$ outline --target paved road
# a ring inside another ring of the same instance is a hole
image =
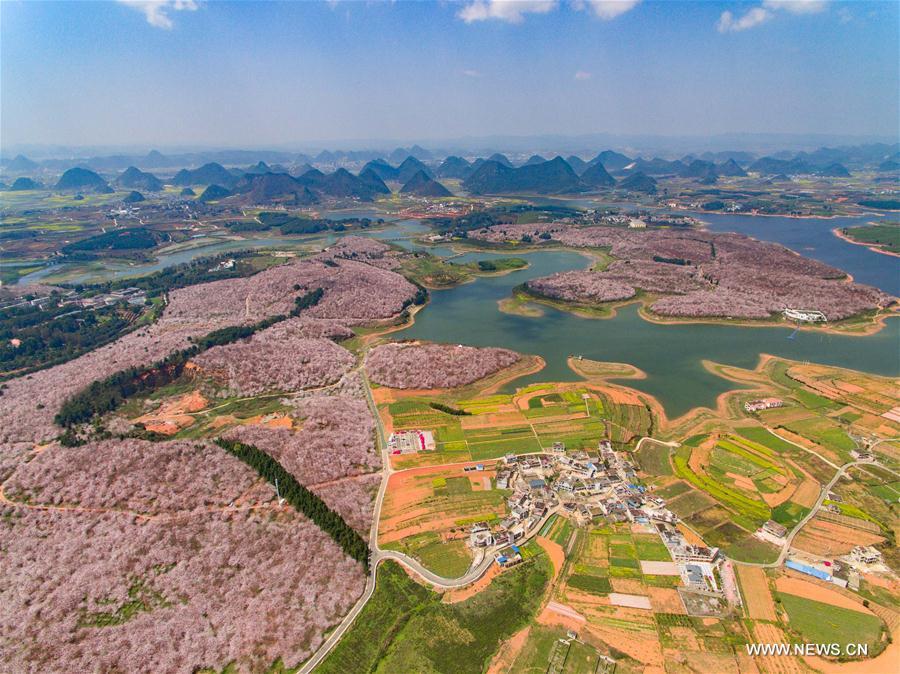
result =
[[[299,669],[299,674],[308,674],[314,670],[337,644],[358,616],[375,591],[377,568],[383,561],[390,559],[400,563],[431,584],[446,589],[465,586],[480,578],[488,569],[493,561],[493,554],[486,554],[484,559],[460,578],[448,579],[431,572],[414,559],[398,551],[380,549],[378,545],[378,525],[384,498],[390,476],[395,472],[391,465],[383,425],[371,392],[371,388],[364,369],[360,366],[358,370],[363,379],[366,399],[376,423],[377,443],[382,456],[381,480],[374,504],[372,524],[369,532],[370,570],[364,592],[355,605],[309,660]]]
[[[864,461],[853,461],[839,467],[836,473],[828,484],[822,489],[816,502],[810,511],[792,530],[787,536],[778,558],[775,562],[767,563],[760,563],[740,562],[736,560],[732,560],[734,563],[749,566],[756,566],[762,568],[773,568],[780,567],[784,562],[790,551],[792,543],[795,537],[806,524],[815,516],[827,497],[828,493],[843,476],[848,469],[860,465],[870,465],[870,462]]]
[[[763,427],[770,433],[776,437],[806,452],[815,456],[827,464],[838,470],[840,467],[817,452],[802,445],[779,434],[773,429],[768,427]]]
[[[374,504],[372,525],[369,532],[370,562],[370,571],[363,594],[351,610],[312,656],[299,670],[299,674],[308,674],[314,670],[337,644],[358,616],[374,592],[376,585],[376,577],[377,567],[384,561],[388,559],[398,562],[432,585],[444,589],[460,588],[470,584],[482,577],[490,567],[494,560],[495,547],[486,549],[482,561],[471,568],[463,576],[453,579],[444,578],[430,571],[413,558],[398,551],[381,549],[378,545],[378,524],[385,494],[390,476],[395,472],[391,465],[382,422],[371,393],[371,388],[363,367],[357,368],[363,379],[367,402],[376,422],[377,440],[382,456],[382,477]],[[550,510],[525,538],[523,542],[541,530],[550,517],[558,512],[558,507]],[[645,440],[650,438],[642,438],[638,445]],[[534,454],[543,454],[547,452],[534,452]]]
[[[660,440],[645,436],[645,437],[640,438],[636,445],[635,450],[636,452],[640,450],[643,443],[648,441],[664,446],[671,448],[675,448],[680,447],[680,443],[676,442],[664,442]]]

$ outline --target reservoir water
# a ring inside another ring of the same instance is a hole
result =
[[[497,302],[510,296],[512,288],[530,278],[587,266],[587,259],[574,251],[543,251],[519,255],[529,260],[529,268],[502,276],[482,278],[452,289],[432,291],[429,305],[416,316],[415,325],[394,336],[482,346],[499,346],[543,357],[547,365],[542,371],[510,383],[508,389],[538,381],[570,381],[578,378],[565,364],[569,354],[600,360],[630,363],[648,374],[645,380],[628,380],[628,385],[658,397],[670,417],[676,417],[697,406],[713,406],[718,395],[736,385],[705,370],[703,359],[745,368],[755,368],[762,353],[834,365],[890,376],[900,376],[900,319],[890,319],[879,333],[866,337],[833,335],[802,330],[791,340],[792,328],[731,326],[722,324],[659,325],[642,320],[635,304],[621,309],[611,320],[585,319],[544,306],[539,319],[501,313]],[[837,239],[830,229],[867,223],[875,218],[802,219],[704,214],[697,214],[713,231],[736,231],[779,243],[851,273],[857,281],[871,284],[895,295],[900,294],[900,260]],[[104,269],[105,278],[147,273],[203,255],[246,248],[288,248],[294,245],[330,245],[342,235],[331,233],[317,237],[264,237],[239,241],[225,240],[162,255],[150,264]],[[411,251],[424,249],[412,240],[428,231],[428,226],[414,220],[397,220],[384,227],[356,233],[400,244]],[[490,253],[469,252],[454,258],[457,263],[500,256]],[[447,257],[456,254],[449,246],[427,247],[428,252]],[[38,281],[49,270],[42,270],[22,279],[26,282]],[[373,210],[352,212],[355,217],[379,217]]]
[[[540,305],[545,315],[535,318],[499,312],[498,301],[510,296],[512,288],[530,278],[586,266],[587,259],[575,252],[547,251],[523,255],[530,263],[529,268],[502,276],[485,278],[450,289],[432,291],[429,305],[416,315],[415,325],[393,336],[398,339],[419,339],[482,346],[499,346],[544,357],[547,366],[540,372],[516,380],[507,386],[508,390],[538,381],[571,381],[579,379],[566,365],[567,356],[578,355],[597,360],[630,363],[647,373],[646,380],[628,380],[627,385],[657,397],[671,419],[697,406],[714,406],[718,394],[738,387],[734,383],[708,372],[701,363],[705,360],[746,368],[755,368],[762,353],[798,360],[807,360],[890,376],[900,375],[900,320],[892,318],[878,334],[862,337],[801,331],[791,340],[792,328],[731,326],[722,324],[654,324],[641,319],[635,304],[621,309],[613,319],[588,319]]]
[[[877,287],[895,296],[900,296],[900,258],[873,251],[864,246],[852,244],[835,236],[832,229],[857,226],[879,221],[879,216],[820,218],[794,218],[771,216],[750,216],[703,213],[694,215],[705,222],[710,230],[720,232],[738,232],[760,240],[777,242],[805,256],[819,260],[848,272],[853,276],[855,281]]]

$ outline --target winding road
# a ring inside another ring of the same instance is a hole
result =
[[[370,551],[370,569],[364,592],[351,610],[311,657],[304,664],[298,671],[298,674],[308,674],[314,670],[337,644],[361,612],[375,591],[377,568],[384,561],[389,559],[398,562],[427,582],[436,587],[447,589],[463,587],[481,578],[493,562],[493,555],[486,552],[482,561],[474,566],[463,576],[453,579],[444,578],[430,571],[414,558],[398,551],[381,549],[378,544],[378,528],[383,502],[390,476],[395,472],[391,464],[382,422],[371,392],[371,386],[364,369],[361,365],[358,370],[363,380],[367,402],[376,424],[378,446],[382,456],[381,480],[374,504],[373,517],[368,540]]]
[[[382,457],[381,481],[374,505],[372,525],[369,532],[370,570],[363,594],[351,610],[311,657],[298,670],[299,674],[309,674],[323,661],[352,625],[374,593],[376,586],[377,567],[385,560],[392,560],[399,563],[434,587],[448,589],[463,587],[481,578],[494,561],[493,548],[486,549],[482,560],[469,569],[465,575],[454,579],[444,578],[430,571],[414,558],[398,551],[381,549],[378,544],[378,526],[382,507],[390,476],[395,472],[392,468],[381,418],[371,392],[371,385],[361,364],[357,369],[362,377],[367,401],[376,423],[377,441]],[[782,438],[787,441],[816,456],[837,469],[832,479],[822,490],[813,508],[789,533],[777,561],[769,563],[751,563],[732,561],[733,563],[766,568],[780,567],[790,551],[792,542],[801,529],[813,518],[821,507],[829,492],[851,467],[862,465],[869,465],[869,461],[856,461],[837,466],[814,451]],[[649,437],[641,437],[634,450],[638,452],[646,441],[671,448],[680,446],[679,442],[665,442]],[[550,510],[527,538],[539,531],[546,521],[558,511],[558,507]]]
[[[763,568],[776,568],[781,566],[790,552],[793,540],[806,524],[817,514],[829,492],[846,473],[851,467],[873,465],[871,461],[852,461],[839,467],[836,473],[826,486],[822,489],[816,502],[807,515],[799,521],[787,536],[780,554],[776,561],[769,563],[754,563],[731,560],[738,564]],[[896,475],[892,470],[880,466],[878,467]],[[879,440],[877,444],[885,440]]]
[[[496,547],[485,548],[481,561],[474,564],[464,575],[457,578],[444,578],[427,569],[417,560],[399,551],[381,549],[378,544],[378,527],[382,507],[390,476],[395,473],[390,461],[383,425],[371,391],[371,386],[364,369],[360,366],[358,370],[363,380],[367,401],[376,423],[377,441],[382,457],[381,480],[374,504],[373,519],[369,534],[370,562],[370,571],[363,594],[351,610],[311,657],[298,669],[298,674],[309,674],[322,662],[351,626],[375,591],[377,568],[384,560],[392,560],[399,563],[434,587],[442,589],[462,588],[481,578],[493,564]],[[548,510],[545,516],[526,535],[523,542],[535,535],[558,510],[558,506]],[[651,438],[642,438],[639,443]],[[532,454],[543,454],[546,452],[535,452]]]

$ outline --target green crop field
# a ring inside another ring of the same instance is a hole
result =
[[[638,559],[646,561],[671,561],[671,557],[667,549],[658,536],[654,535],[635,535],[634,538]]]
[[[667,503],[668,508],[677,515],[682,518],[686,517],[699,512],[713,505],[716,502],[703,492],[692,491],[675,498]]]
[[[759,471],[759,467],[739,454],[737,454],[727,449],[721,443],[715,447],[711,453],[711,467],[717,468],[722,473],[734,473],[748,477],[756,475]]]
[[[442,604],[439,595],[417,584],[395,562],[386,562],[379,568],[375,593],[339,643],[318,668],[318,672],[340,674],[348,672],[481,672],[502,643],[529,622],[536,612],[550,576],[549,565],[545,557],[540,555],[494,579],[489,587],[467,600],[454,604]]]
[[[841,406],[829,399],[802,388],[797,388],[793,390],[791,395],[806,408],[812,410],[834,410]]]
[[[407,537],[395,542],[382,545],[386,549],[397,550],[417,559],[428,569],[446,578],[455,578],[465,574],[471,565],[472,560],[463,540],[449,541],[442,541],[439,535],[433,532],[425,532]]]
[[[510,404],[512,400],[511,395],[493,395],[474,399],[458,401],[459,407],[473,414],[480,414],[496,412],[501,405]]]
[[[639,570],[640,568],[638,561],[632,558],[625,558],[613,557],[611,556],[609,560],[610,562],[610,570],[611,576],[614,567],[626,568],[628,569]]]
[[[473,492],[471,482],[467,477],[452,477],[450,478],[446,478],[445,482],[446,490],[448,495],[459,495]]]
[[[822,417],[814,417],[795,421],[786,422],[784,426],[790,430],[812,441],[836,452],[849,461],[849,452],[856,448],[856,444],[839,425],[830,419]]]
[[[636,454],[641,468],[645,472],[651,475],[672,475],[673,471],[669,459],[670,448],[656,443],[645,442],[641,448]]]
[[[782,605],[787,612],[789,619],[788,628],[799,636],[802,641],[814,643],[870,644],[870,655],[875,653],[874,645],[878,643],[882,630],[882,621],[873,615],[835,606],[785,593],[779,593]]]
[[[608,577],[580,574],[574,574],[567,579],[566,584],[569,587],[588,592],[592,594],[607,594],[612,591],[611,585]]]
[[[873,244],[894,252],[900,252],[900,226],[895,222],[893,223],[881,224],[847,228],[843,230],[844,234],[856,241],[869,244]]]
[[[726,545],[723,550],[728,557],[742,562],[757,563],[770,563],[775,561],[778,557],[779,551],[776,547],[761,540],[750,534],[745,534],[744,537],[732,543]]]
[[[566,518],[558,518],[555,522],[554,526],[549,530],[549,539],[565,548],[568,542],[572,529],[572,525],[570,520]]]
[[[509,670],[518,674],[545,674],[550,671],[560,674],[595,674],[605,671],[598,665],[599,653],[593,646],[582,642],[567,640],[565,629],[558,627],[547,627],[533,624],[529,632],[528,639]]]
[[[595,674],[598,665],[599,655],[595,648],[589,644],[578,641],[571,641],[563,664],[562,674]]]
[[[667,500],[671,499],[690,491],[691,487],[686,483],[681,481],[677,481],[663,488],[654,491],[653,494]]]
[[[809,513],[809,508],[800,505],[791,501],[788,501],[776,507],[772,511],[772,519],[788,528],[790,530]]]
[[[699,489],[707,493],[721,503],[734,510],[738,515],[742,515],[761,524],[770,517],[770,509],[764,502],[753,499],[740,492],[712,479],[711,477],[695,473],[688,465],[690,450],[686,448],[679,448],[673,459],[676,475],[686,480]]]
[[[770,449],[778,454],[793,454],[797,452],[798,448],[786,441],[774,435],[764,428],[751,426],[736,429],[739,434],[743,437]]]
[[[541,448],[536,438],[532,436],[526,437],[485,441],[476,443],[469,441],[469,449],[471,454],[472,460],[483,460],[501,457],[508,453],[526,453],[539,452]]]
[[[759,446],[740,438],[729,437],[728,439],[723,439],[718,442],[716,447],[725,450],[749,463],[757,467],[757,470],[749,469],[747,473],[742,474],[752,475],[760,469],[785,474],[786,472],[783,468],[772,461],[751,451],[759,448]],[[762,448],[764,455],[771,455],[767,449]]]

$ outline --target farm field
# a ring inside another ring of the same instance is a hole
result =
[[[551,669],[562,674],[593,674],[597,671],[601,653],[591,645],[579,640],[573,640],[567,636],[567,630],[557,627],[535,625],[529,628],[525,641],[513,662],[490,671],[506,674],[543,674]]]
[[[848,554],[856,545],[873,545],[881,543],[886,539],[876,533],[825,519],[821,516],[817,516],[808,523],[803,528],[793,542],[793,546],[800,550],[816,555],[827,557],[832,557]]]
[[[849,238],[854,241],[870,245],[888,251],[896,253],[900,252],[900,226],[896,223],[889,223],[887,224],[877,224],[847,228],[843,228],[842,233]]]
[[[493,522],[506,514],[506,499],[511,492],[494,488],[495,471],[492,466],[485,466],[485,470],[464,472],[464,465],[424,467],[394,473],[389,481],[382,508],[378,532],[380,545],[385,548],[399,550],[416,558],[429,569],[445,577],[457,577],[465,573],[472,561],[471,553],[464,543],[472,523],[483,521]]]
[[[890,417],[890,412],[898,403],[897,384],[888,378],[817,364],[774,360],[767,369],[773,381],[787,397],[785,407],[761,412],[758,417],[767,425],[779,427],[819,447],[819,451],[840,464],[849,460],[849,452],[857,446],[849,435],[872,434],[882,437],[895,437],[900,431],[900,423]]]
[[[639,465],[644,472],[652,476],[658,476],[673,475],[673,470],[669,458],[670,448],[661,444],[650,442],[645,442],[641,448],[636,454],[637,460]]]
[[[802,639],[812,643],[869,644],[869,657],[877,655],[884,647],[881,637],[883,628],[879,618],[866,612],[845,608],[779,591],[779,597],[788,617],[788,628]]]
[[[776,621],[777,617],[776,607],[769,586],[769,581],[765,571],[761,568],[742,565],[737,565],[738,577],[747,614],[752,619],[757,620]]]
[[[594,450],[600,439],[610,437],[615,444],[627,444],[649,429],[652,422],[646,407],[613,402],[601,390],[564,384],[536,384],[522,389],[513,394],[495,394],[460,397],[451,393],[438,393],[427,396],[412,392],[397,399],[395,394],[376,389],[375,394],[381,416],[389,432],[405,430],[429,430],[433,432],[436,444],[435,452],[392,456],[392,464],[399,469],[423,465],[468,461],[489,461],[513,452],[518,454],[550,451],[556,442],[564,443],[566,450]]]
[[[606,525],[573,529],[574,544],[552,598],[556,609],[543,611],[515,663],[533,672],[545,661],[553,646],[546,629],[555,625],[565,626],[577,632],[579,640],[613,656],[624,671],[643,671],[648,667],[661,667],[672,657],[700,662],[733,663],[746,637],[738,621],[705,620],[688,616],[676,587],[681,582],[679,576],[651,575],[640,572],[648,564],[663,564],[668,555],[657,534],[641,533],[640,527],[627,524]]]
[[[417,584],[395,562],[387,561],[379,568],[375,593],[338,645],[319,666],[316,671],[339,674],[374,670],[404,672],[423,671],[446,672],[482,671],[502,642],[527,625],[535,614],[550,576],[549,561],[539,553],[524,564],[498,575],[487,588],[470,598],[456,604],[442,604],[438,594]]]
[[[653,607],[653,611],[684,613],[684,608],[674,587],[680,582],[679,576],[642,574],[642,561],[657,562],[671,561],[667,551],[656,534],[634,532],[629,524],[617,524],[574,529],[575,539],[562,576],[554,595],[554,600],[570,608],[587,619],[583,629],[589,642],[594,636],[640,660],[655,661],[658,655],[652,645],[657,634],[652,611],[614,606],[612,599],[622,596],[635,596]],[[637,646],[633,653],[621,644],[627,640]]]

